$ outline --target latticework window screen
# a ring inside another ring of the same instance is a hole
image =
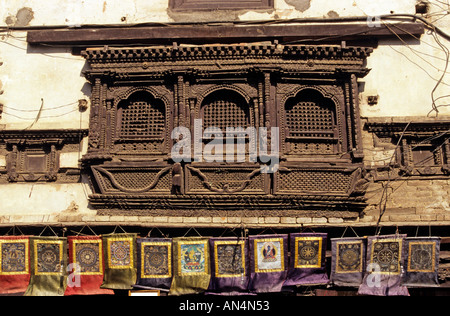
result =
[[[205,100],[203,110],[203,124],[204,128],[212,127],[219,128],[224,134],[227,127],[238,127],[247,128],[249,124],[249,115],[248,106],[245,101],[245,99],[232,95],[227,95],[227,92],[222,91],[212,95]]]
[[[329,104],[325,104],[324,102],[316,101],[304,101],[294,98],[289,101],[286,105],[286,125],[289,131],[289,135],[293,137],[313,137],[326,138],[333,137],[335,126],[334,111]]]
[[[141,100],[139,101],[132,101],[122,109],[121,122],[121,136],[128,138],[143,138],[164,137],[165,121],[164,109],[160,103],[155,100],[151,102]]]

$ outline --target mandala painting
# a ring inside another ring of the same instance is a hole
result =
[[[295,268],[321,268],[322,244],[322,238],[318,237],[296,237],[295,240],[296,245],[295,252],[296,250],[295,259]]]
[[[172,273],[171,260],[172,246],[172,242],[141,242],[141,278],[167,278],[171,277]]]
[[[14,241],[13,239],[9,241],[3,241],[0,243],[1,251],[1,258],[0,275],[7,275],[28,274],[28,241],[20,240]]]
[[[362,250],[363,250],[363,241],[356,241],[352,242],[336,242],[336,249],[337,253],[336,258],[336,273],[342,273],[363,272],[363,258],[364,254]]]
[[[103,274],[102,267],[101,240],[97,241],[75,241],[74,243],[75,253],[74,258],[74,262],[79,268],[79,273],[88,275],[91,274]]]
[[[408,257],[408,264],[407,268],[408,272],[435,272],[435,250],[436,246],[435,242],[409,242]]]
[[[36,241],[34,245],[35,247],[35,271],[36,275],[43,274],[60,274],[62,270],[63,255],[62,242]]]
[[[132,246],[133,238],[120,238],[116,239],[110,238],[108,240],[108,251],[109,267],[112,269],[118,269],[127,268],[133,266],[133,261]]]
[[[402,246],[402,241],[393,239],[386,239],[373,242],[372,247],[372,253],[371,264],[377,264],[377,268],[379,267],[380,274],[400,274],[401,270],[400,266]]]

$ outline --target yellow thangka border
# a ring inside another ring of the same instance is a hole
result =
[[[29,274],[29,240],[23,239],[10,239],[6,240],[0,240],[0,252],[1,250],[0,259],[0,275],[20,275]],[[24,243],[25,245],[25,271],[13,272],[4,272],[2,268],[3,266],[3,261],[2,263],[3,257],[3,245],[9,243]]]
[[[34,240],[33,243],[35,256],[34,257],[34,267],[35,275],[59,275],[65,271],[62,270],[66,268],[62,265],[63,261],[63,256],[64,242],[66,241],[60,240]],[[38,259],[37,252],[38,244],[58,244],[59,246],[59,258],[60,268],[58,272],[39,272],[38,267]]]
[[[295,268],[320,268],[322,263],[322,244],[323,238],[321,237],[296,237],[295,240]],[[318,241],[319,243],[318,253],[317,255],[318,257],[317,264],[299,264],[298,260],[299,256],[298,250],[299,252],[298,246],[300,241]]]
[[[141,278],[168,278],[172,277],[172,242],[142,242],[141,245]],[[145,270],[144,268],[145,264],[144,247],[146,246],[167,246],[168,248],[168,274],[163,275],[145,274]]]
[[[263,238],[259,239],[255,239],[254,242],[254,258],[255,272],[258,273],[281,272],[285,271],[284,256],[284,242],[283,238]],[[259,254],[258,250],[257,245],[259,242],[279,242],[280,244],[280,250],[279,248],[280,253],[281,267],[277,269],[259,269],[258,262],[259,255],[263,254]]]
[[[402,239],[400,238],[390,238],[388,239],[383,239],[373,240],[372,243],[371,253],[370,264],[374,263],[373,257],[374,259],[374,248],[376,243],[378,243],[395,242],[399,244],[399,248],[398,253],[399,254],[397,262],[397,271],[399,272],[381,272],[383,271],[377,272],[376,270],[370,273],[386,275],[397,275],[401,274],[401,266],[402,246]]]
[[[341,242],[336,242],[336,267],[335,272],[344,274],[347,273],[353,273],[362,272],[363,270],[363,257],[364,255],[362,249],[363,251],[363,242],[361,239],[361,241]],[[342,270],[339,266],[340,256],[340,252],[339,245],[343,245],[341,244],[348,245],[350,244],[355,245],[359,244],[361,248],[360,247],[359,264],[359,269],[355,270]]]
[[[407,265],[408,272],[417,272],[428,273],[435,272],[435,254],[436,242],[409,242],[408,257],[408,267]],[[431,260],[432,264],[432,268],[428,270],[415,269],[411,269],[411,260],[412,256],[411,255],[412,245],[432,245],[432,256]]]
[[[102,275],[103,273],[103,261],[102,244],[102,240],[100,239],[98,240],[87,239],[83,240],[73,240],[73,248],[74,246],[73,253],[74,273],[78,275]],[[99,258],[99,271],[97,272],[82,272],[78,270],[78,267],[80,267],[79,263],[77,262],[76,249],[77,244],[98,244],[99,246],[99,250],[98,254]]]
[[[186,275],[209,275],[209,255],[207,254],[208,244],[208,240],[204,240],[195,241],[189,240],[191,241],[178,241],[178,256],[177,260],[178,264],[178,274],[179,276]],[[203,244],[204,246],[205,267],[204,271],[200,272],[182,272],[181,263],[181,246],[184,245],[197,245]]]
[[[216,240],[218,241],[214,241],[214,248],[215,270],[215,277],[221,278],[225,278],[240,277],[244,274],[244,276],[246,272],[245,267],[245,241],[228,241]],[[218,259],[218,246],[221,245],[240,245],[241,251],[241,265],[243,269],[244,273],[234,274],[220,274],[219,272]]]
[[[107,240],[107,251],[108,267],[111,269],[121,269],[134,268],[134,260],[133,241],[133,237],[108,237]],[[130,263],[127,265],[113,265],[111,261],[111,246],[112,242],[116,242],[117,241],[123,241],[128,243],[130,259]]]

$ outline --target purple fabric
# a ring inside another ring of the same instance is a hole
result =
[[[367,240],[363,237],[352,237],[348,238],[335,238],[331,239],[332,249],[332,255],[330,281],[336,286],[359,287],[362,283],[365,271],[366,251],[366,246]]]
[[[233,295],[246,294],[243,292],[247,292],[249,279],[248,239],[244,238],[226,237],[220,238],[210,238],[211,270],[211,279],[208,291],[206,294],[225,295]]]
[[[410,238],[405,238],[404,246],[403,247],[405,272],[402,278],[402,284],[409,287],[435,287],[439,286],[438,273],[440,246],[440,237],[412,237]]]
[[[136,283],[133,287],[137,289],[157,289],[165,291],[169,291],[172,280],[172,239],[160,238],[137,238],[137,279]]]
[[[254,236],[249,236],[250,266],[250,275],[249,290],[253,292],[259,293],[280,292],[287,275],[288,263],[288,258],[287,254],[288,250],[288,234],[283,234],[277,235]]]
[[[290,247],[291,259],[289,263],[289,268],[286,282],[283,284],[287,286],[321,284],[327,284],[329,281],[325,265],[325,261],[327,245],[327,233],[294,233],[290,235]]]
[[[402,271],[404,270],[403,263],[403,253],[402,248],[406,235],[386,235],[384,236],[372,236],[368,237],[366,261],[367,266],[363,281],[358,290],[358,295],[391,296],[409,296],[409,292],[406,286],[401,285]]]

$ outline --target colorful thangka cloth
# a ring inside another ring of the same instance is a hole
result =
[[[112,290],[99,288],[102,284],[104,267],[103,262],[102,241],[101,237],[95,236],[68,236],[69,258],[69,264],[67,269],[69,274],[67,282],[67,287],[65,293],[66,296],[71,295],[86,295],[109,294],[115,294]]]
[[[249,279],[248,264],[248,242],[246,238],[226,237],[220,238],[210,238],[211,260],[211,282],[208,290],[208,294],[232,295],[237,295],[241,293],[247,292]]]
[[[405,238],[403,246],[405,262],[404,264],[405,272],[402,279],[402,284],[409,287],[428,287],[439,286],[438,275],[438,271],[440,247],[440,237],[415,237],[413,238]]]
[[[133,288],[142,289],[150,289],[169,290],[172,280],[172,239],[164,238],[137,238],[137,281]]]
[[[387,235],[385,236],[369,236],[367,240],[366,270],[363,281],[358,290],[358,294],[363,295],[388,296],[410,296],[407,287],[401,285],[403,258],[402,251],[405,235]]]
[[[137,234],[118,233],[116,234],[103,235],[102,238],[104,261],[105,270],[104,271],[103,282],[101,286],[102,289],[115,289],[130,290],[136,282],[137,273],[136,272],[136,242]]]
[[[334,285],[339,286],[359,287],[362,283],[365,271],[366,240],[364,237],[351,237],[349,238],[335,238],[331,239],[332,251],[331,271],[330,280]]]
[[[295,233],[290,235],[291,258],[287,278],[284,284],[286,286],[301,285],[324,284],[328,283],[329,280],[326,271],[325,262],[327,243],[327,233]]]
[[[0,294],[24,293],[28,286],[30,278],[29,258],[30,254],[29,249],[29,236],[2,236],[0,239],[0,249],[1,253],[0,262]]]
[[[27,296],[63,296],[65,291],[67,282],[67,273],[66,269],[67,265],[67,238],[63,237],[30,237],[30,254],[31,259],[30,264],[31,276],[29,285],[24,295]]]
[[[248,287],[250,291],[257,293],[280,292],[287,275],[288,261],[287,253],[288,247],[288,234],[283,234],[277,235],[254,236],[249,236],[250,271],[250,279]]]
[[[173,239],[173,250],[174,270],[173,277],[169,293],[169,295],[176,295],[195,294],[205,292],[208,288],[211,276],[210,269],[210,261],[209,238],[201,237],[182,237]]]

